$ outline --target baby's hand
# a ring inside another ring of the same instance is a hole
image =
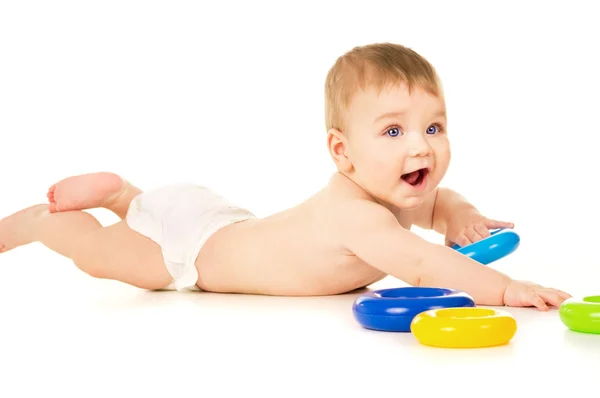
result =
[[[514,224],[510,222],[499,221],[487,218],[476,212],[471,212],[464,214],[458,215],[450,220],[447,228],[445,240],[446,245],[451,246],[457,244],[462,247],[476,242],[490,236],[489,229],[506,228],[514,228]]]
[[[562,302],[571,297],[571,295],[556,289],[546,288],[530,282],[513,280],[508,285],[504,294],[504,301],[505,305],[515,307],[527,307],[534,306],[541,310],[545,311],[549,309],[547,304],[549,304],[559,308]]]

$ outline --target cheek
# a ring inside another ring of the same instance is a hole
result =
[[[447,140],[443,140],[445,141],[438,142],[433,145],[432,146],[435,153],[437,168],[447,168],[449,165],[451,157],[451,151],[449,146]]]
[[[371,150],[363,156],[363,161],[359,166],[358,172],[375,186],[383,187],[392,185],[396,183],[402,170],[404,158],[388,144],[384,147],[379,147]]]
[[[356,151],[358,162],[364,166],[362,167],[380,169],[385,166],[390,166],[394,156],[390,154],[390,147],[384,145],[380,142],[373,143],[372,141],[364,144]]]
[[[354,140],[349,143],[348,150],[348,154],[352,162],[356,165],[365,165],[372,164],[378,157],[377,148],[370,142],[363,140]]]
[[[448,159],[451,157],[451,153],[449,143],[446,137],[443,138],[438,140],[433,141],[431,144],[432,148],[434,151],[437,157],[441,158]]]
[[[384,140],[372,139],[374,140],[356,140],[349,143],[348,149],[348,153],[357,173],[364,180],[376,185],[387,184],[392,180],[396,181],[398,177],[396,172],[402,169],[404,158],[396,143]]]

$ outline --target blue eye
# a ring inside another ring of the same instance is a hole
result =
[[[439,131],[439,128],[437,126],[433,125],[431,126],[429,126],[427,130],[427,134],[434,134]]]
[[[401,133],[400,132],[399,128],[395,127],[394,128],[388,129],[386,133],[390,136],[393,137],[397,136]]]

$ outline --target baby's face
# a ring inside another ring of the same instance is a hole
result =
[[[429,193],[437,187],[447,171],[451,155],[449,142],[446,131],[446,109],[444,99],[436,97],[417,87],[413,88],[410,93],[405,85],[384,88],[379,94],[375,89],[358,92],[353,99],[347,112],[346,121],[348,141],[347,154],[354,167],[354,180],[379,200],[398,208],[413,208],[421,204]]]

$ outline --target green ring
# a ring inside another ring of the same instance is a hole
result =
[[[587,296],[580,299],[570,298],[564,301],[560,307],[559,314],[562,323],[570,329],[574,331],[585,333],[600,334],[600,295],[596,296]]]

